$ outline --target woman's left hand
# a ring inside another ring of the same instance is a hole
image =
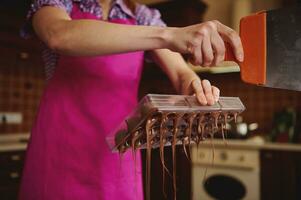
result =
[[[211,83],[207,80],[206,79],[202,80],[192,71],[187,71],[179,76],[180,80],[179,81],[180,87],[179,87],[181,94],[190,95],[194,94],[202,105],[212,105],[219,100],[220,90],[216,87],[211,85]]]

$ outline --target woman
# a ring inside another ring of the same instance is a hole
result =
[[[137,102],[137,93],[142,68],[143,52],[148,51],[153,58],[162,68],[168,76],[178,92],[184,94],[194,94],[203,105],[212,105],[219,97],[219,90],[210,84],[208,80],[201,81],[197,75],[189,68],[179,53],[191,54],[194,64],[199,64],[205,66],[215,65],[223,60],[225,51],[224,41],[230,42],[236,57],[239,61],[243,61],[243,51],[239,36],[231,29],[216,21],[212,21],[182,28],[169,28],[161,21],[159,12],[127,0],[35,0],[29,13],[29,20],[36,35],[47,47],[43,55],[45,64],[48,83],[41,101],[36,121],[32,130],[31,140],[29,145],[20,194],[20,199],[37,200],[45,200],[49,199],[62,200],[90,200],[143,199],[141,171],[141,165],[137,166],[137,174],[135,178],[134,165],[131,154],[126,153],[123,158],[121,166],[118,154],[112,154],[106,144],[105,138],[127,115],[135,106]]]

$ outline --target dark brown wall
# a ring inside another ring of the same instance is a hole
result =
[[[0,133],[7,132],[25,132],[29,131],[36,112],[37,106],[45,84],[44,81],[43,67],[40,55],[40,46],[38,42],[30,40],[26,41],[19,37],[19,29],[23,22],[25,12],[16,14],[6,9],[1,9],[0,5],[1,16],[0,19],[0,105],[0,111],[14,111],[23,113],[24,123],[17,126],[0,125]],[[239,77],[239,73],[233,73],[229,74],[201,74],[201,77],[205,77],[220,88],[222,96],[239,96],[248,109],[242,115],[247,122],[259,122],[262,132],[266,133],[270,131],[273,113],[287,107],[294,107],[300,110],[301,105],[301,93],[296,92],[258,87],[249,85],[242,83]],[[171,24],[188,24],[200,20],[195,13],[203,13],[207,7],[204,4],[191,0],[185,3],[176,0],[174,4],[159,4],[155,6],[163,11],[163,17]],[[151,64],[146,69],[142,80],[140,96],[147,93],[174,93],[172,87],[165,76],[158,70],[152,70],[157,67]],[[181,7],[185,8],[177,15],[187,15],[186,21],[182,22],[178,21],[173,12],[168,12],[168,8],[172,6],[179,11]],[[196,7],[190,6],[198,4]]]
[[[23,123],[20,125],[14,125],[0,124],[0,133],[29,132],[32,123],[34,119],[39,100],[44,86],[44,75],[40,52],[40,43],[35,40],[25,40],[20,37],[20,27],[23,25],[25,17],[25,11],[15,10],[10,10],[9,7],[1,7],[4,4],[0,3],[0,112],[6,111],[9,112],[21,112],[23,115]]]

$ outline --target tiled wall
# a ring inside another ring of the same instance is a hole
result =
[[[43,69],[39,54],[25,51],[15,50],[7,48],[0,48],[2,55],[9,52],[15,56],[6,58],[11,60],[7,61],[6,65],[3,65],[3,59],[0,59],[0,111],[22,112],[23,116],[23,123],[20,125],[6,125],[0,124],[0,133],[23,132],[29,132],[32,124],[45,83]],[[227,74],[200,74],[201,77],[209,79],[214,84],[220,88],[222,96],[239,96],[246,107],[246,111],[242,115],[245,121],[249,123],[258,122],[261,133],[267,133],[271,130],[272,119],[274,113],[287,107],[291,107],[301,111],[301,92],[297,92],[284,90],[265,88],[251,85],[243,83],[240,79],[239,73],[231,73]],[[145,71],[140,89],[140,97],[147,93],[174,93],[172,87],[165,76],[161,73],[148,67]]]
[[[0,123],[0,133],[8,133],[29,132],[33,122],[38,104],[44,85],[44,76],[41,57],[40,55],[41,45],[38,41],[33,39],[29,40],[25,40],[20,37],[20,29],[24,24],[26,10],[25,5],[30,2],[27,0],[19,4],[18,8],[13,6],[13,3],[0,3],[0,112],[18,112],[22,114],[23,118],[23,123],[18,125],[11,125]],[[12,2],[17,3],[17,0]]]
[[[0,133],[6,133],[29,132],[33,121],[35,117],[35,112],[37,108],[40,96],[41,96],[44,85],[44,75],[40,55],[35,52],[31,52],[27,50],[16,48],[1,46],[0,51],[1,56],[0,61],[0,112],[18,112],[22,113],[23,123],[19,125],[12,125],[4,123],[0,124]]]

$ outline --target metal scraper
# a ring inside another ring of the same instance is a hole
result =
[[[244,61],[240,63],[236,61],[240,66],[241,72],[241,77],[244,82],[269,87],[301,91],[301,5],[295,5],[297,6],[261,12],[242,18],[240,22],[240,34],[245,54]],[[228,45],[227,46],[227,52],[224,60],[235,61],[235,59]]]

